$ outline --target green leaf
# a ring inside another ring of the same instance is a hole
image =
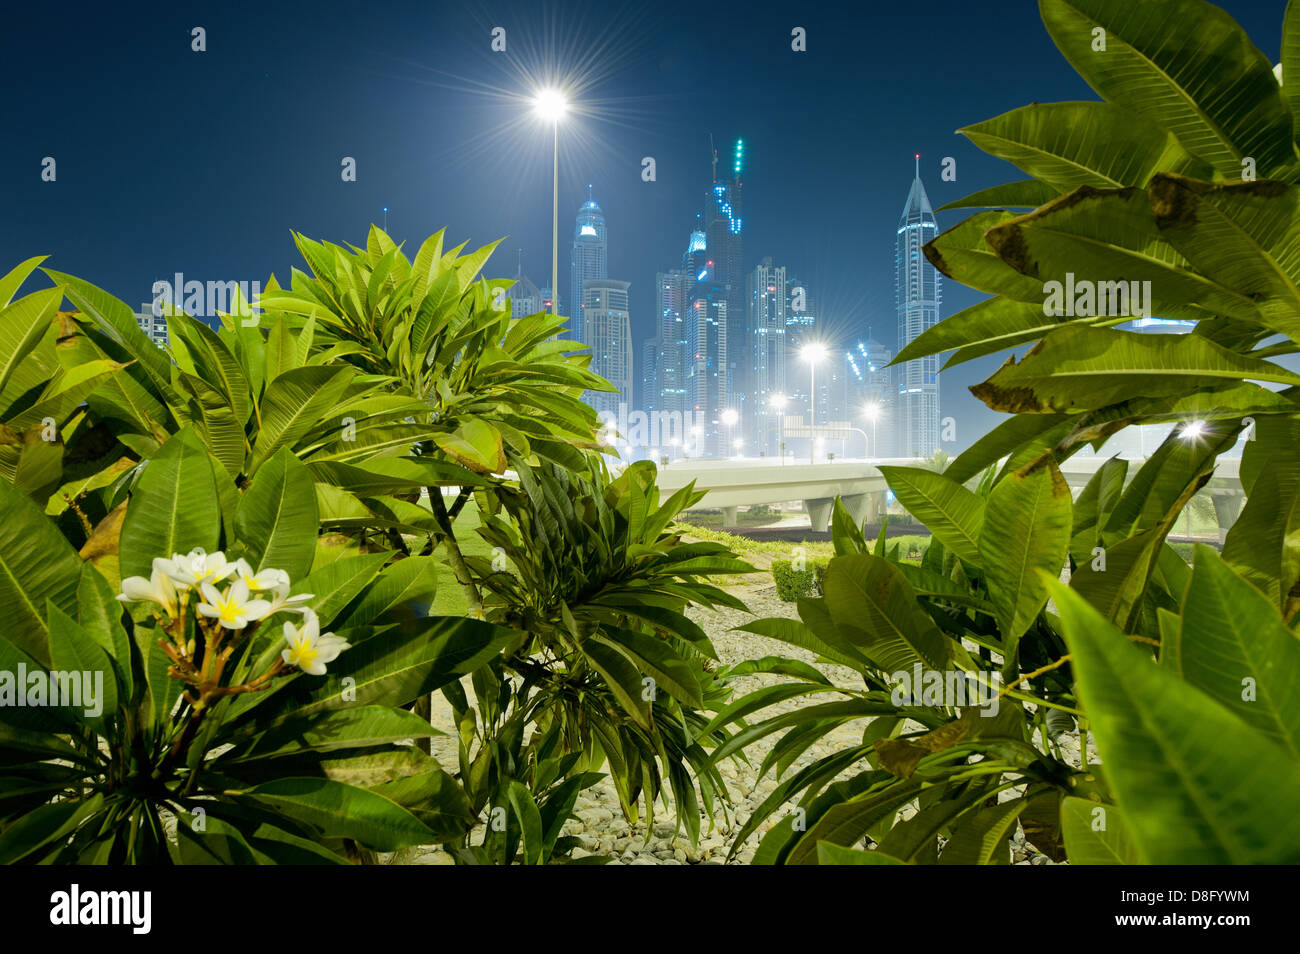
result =
[[[1046,603],[1048,596],[1040,571],[1056,578],[1065,564],[1070,540],[1072,500],[1069,488],[1056,463],[1049,461],[1025,473],[1015,472],[995,485],[986,504],[984,524],[979,543],[990,600],[996,611],[1003,642],[1010,650],[1033,622]]]
[[[1126,825],[1122,810],[1116,805],[1103,805],[1079,797],[1067,797],[1062,800],[1060,810],[1061,826],[1070,865],[1134,865],[1142,863]]]
[[[1214,183],[1163,173],[1154,177],[1149,187],[1151,207],[1162,236],[1183,254],[1195,269],[1216,282],[1258,302],[1260,323],[1295,340],[1300,334],[1300,188],[1272,180]]]
[[[4,636],[18,648],[44,665],[50,662],[46,616],[47,600],[68,614],[76,611],[81,559],[57,528],[27,496],[6,481],[0,479],[0,505],[5,517],[0,523],[0,602],[6,607]]]
[[[946,211],[966,209],[992,209],[1035,208],[1057,197],[1060,193],[1048,185],[1035,179],[1028,179],[980,190],[966,197],[944,205],[935,211]]]
[[[889,673],[909,670],[918,663],[928,670],[945,670],[951,657],[951,644],[917,603],[915,594],[907,580],[887,561],[869,554],[857,554],[833,558],[823,578],[825,602],[836,627],[880,668]]]
[[[1015,831],[1020,813],[1027,807],[1027,800],[1020,798],[965,814],[956,824],[951,837],[942,850],[939,864],[981,865],[1010,863],[1010,837]]]
[[[1223,550],[1224,559],[1263,592],[1290,617],[1295,607],[1294,589],[1300,578],[1300,460],[1295,459],[1293,445],[1292,454],[1273,457],[1256,478],[1244,507],[1227,535]]]
[[[1272,601],[1239,575],[1212,549],[1202,545],[1197,548],[1195,563],[1182,608],[1181,634],[1173,655],[1177,662],[1176,673],[1268,736],[1300,764],[1300,640],[1287,627]]]
[[[1154,16],[1151,7],[1122,0],[1040,0],[1040,10],[1049,33],[1068,61],[1101,97],[1142,114],[1144,121],[1168,128],[1191,153],[1207,161],[1224,178],[1241,178],[1244,157],[1254,157],[1263,176],[1294,162],[1291,117],[1269,62],[1227,12],[1201,0],[1168,0]],[[1104,29],[1105,51],[1095,50],[1094,28]]]
[[[1051,332],[1017,364],[1013,356],[986,381],[971,388],[972,393],[993,409],[1014,413],[1058,413],[1091,410],[1133,398],[1177,394],[1243,379],[1300,384],[1300,375],[1265,361],[1235,354],[1197,335],[1156,335],[1068,325]]]
[[[292,448],[312,428],[320,423],[339,402],[356,373],[351,368],[334,366],[309,366],[289,370],[268,383],[261,404],[261,424],[248,465],[248,472],[253,473],[282,447]]]
[[[954,554],[974,568],[981,567],[979,540],[984,520],[984,501],[959,483],[942,474],[921,468],[909,467],[881,466],[880,470],[900,503]]]
[[[56,287],[28,295],[11,304],[5,295],[0,295],[4,305],[0,307],[0,393],[4,390],[17,366],[29,355],[48,331],[63,296],[62,290]],[[5,279],[12,279],[25,266],[20,266]],[[40,258],[28,260],[28,264],[39,262]]]
[[[1086,709],[1108,780],[1144,862],[1152,864],[1279,864],[1300,862],[1300,818],[1292,809],[1300,800],[1300,766],[1267,737],[1196,688],[1154,663],[1149,652],[1134,645],[1076,594],[1053,580],[1047,580],[1062,620],[1076,678],[1076,691]]]
[[[1062,194],[1082,185],[1104,188],[1145,185],[1152,174],[1159,171],[1182,172],[1209,177],[1209,166],[1192,156],[1170,132],[1121,106],[1104,102],[1062,102],[1028,105],[958,131],[983,150],[1017,165],[1021,170]]]
[[[259,785],[234,796],[262,804],[306,826],[322,838],[352,838],[365,847],[379,851],[395,851],[412,845],[433,843],[436,835],[409,811],[386,798],[363,789],[326,779],[312,778],[284,778]]]
[[[817,862],[818,866],[829,865],[906,865],[905,861],[876,850],[862,850],[849,848],[824,841],[817,844]]]
[[[284,570],[292,581],[308,575],[313,560],[318,530],[318,517],[315,484],[306,466],[287,448],[283,447],[258,470],[241,499],[235,522],[236,537],[245,547],[247,558],[254,569],[275,568]]]
[[[102,735],[111,737],[113,721],[118,716],[118,686],[114,667],[107,652],[72,618],[51,602],[48,609],[51,665],[50,692],[57,686],[71,712]]]
[[[155,557],[171,558],[174,553],[186,554],[197,547],[212,552],[219,547],[221,519],[214,469],[206,449],[191,429],[187,428],[174,435],[143,467],[131,494],[122,526],[119,547],[121,575],[150,577]]]
[[[324,752],[336,749],[355,748],[397,742],[440,734],[423,718],[405,710],[379,705],[359,705],[352,707],[316,713],[298,719],[292,719],[258,735],[247,743],[240,742],[218,758],[217,764],[300,755],[307,749]]]

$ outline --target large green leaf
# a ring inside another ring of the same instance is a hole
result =
[[[1060,103],[1036,103],[958,130],[983,150],[1017,165],[1021,170],[1063,194],[1081,185],[1103,188],[1130,186],[1145,186],[1152,173],[1162,170],[1209,176],[1211,169],[1191,155],[1170,132],[1121,106],[1102,102],[1064,102]]]
[[[248,465],[248,473],[253,473],[282,447],[292,448],[308,431],[322,422],[343,396],[354,375],[352,368],[332,366],[309,366],[289,370],[268,383],[261,403],[261,424]]]
[[[950,550],[973,567],[982,565],[978,542],[984,519],[984,501],[961,484],[944,475],[924,468],[881,466],[880,470],[899,502],[939,540]]]
[[[1238,574],[1209,547],[1199,546],[1183,605],[1181,626],[1173,656],[1177,661],[1176,673],[1268,736],[1300,764],[1300,640],[1285,624],[1272,602]]]
[[[1134,645],[1076,594],[1053,580],[1047,580],[1061,617],[1076,679],[1077,694],[1085,706],[1109,782],[1144,861],[1155,865],[1300,863],[1300,819],[1292,808],[1300,802],[1300,767],[1276,743],[1199,690],[1153,662],[1149,652]]]
[[[993,224],[985,233],[986,245],[1025,280],[1036,280],[1038,293],[1030,299],[1015,293],[1012,297],[1041,302],[1058,316],[1127,317],[1161,317],[1197,320],[1221,314],[1247,321],[1259,321],[1259,312],[1251,297],[1191,269],[1186,258],[1171,244],[1157,226],[1147,192],[1134,188],[1103,190],[1084,186],[1034,211]],[[1007,295],[1019,286],[1008,284],[992,290]]]
[[[1030,626],[1047,601],[1048,594],[1041,574],[1059,575],[1065,563],[1070,542],[1072,503],[1069,487],[1056,464],[1048,461],[1024,473],[1012,473],[994,486],[986,503],[984,523],[979,542],[990,600],[996,611],[1003,643],[1010,649]]]
[[[318,530],[318,516],[315,484],[308,469],[288,448],[283,447],[258,470],[241,499],[235,522],[236,536],[244,546],[249,563],[257,570],[270,567],[284,570],[295,581],[308,575],[314,555]]]
[[[909,671],[918,663],[928,670],[945,670],[951,658],[952,646],[917,602],[915,594],[907,580],[887,560],[868,554],[853,554],[834,558],[828,566],[823,579],[825,602],[836,627],[886,673]]]
[[[1295,339],[1300,335],[1300,188],[1273,180],[1215,183],[1162,173],[1150,182],[1150,202],[1161,236],[1179,250],[1197,270],[1210,279],[1256,301],[1262,325]]]
[[[1244,507],[1226,536],[1223,558],[1266,594],[1290,616],[1297,596],[1293,591],[1300,578],[1300,461],[1294,455],[1296,448],[1292,446],[1289,454],[1272,457],[1255,480]]]
[[[206,449],[191,429],[186,428],[175,435],[145,464],[131,494],[122,526],[119,549],[122,576],[150,576],[154,557],[171,558],[174,553],[185,554],[196,548],[215,552],[220,539],[221,517],[214,469]]]
[[[50,660],[46,616],[47,600],[66,613],[75,613],[81,560],[57,528],[27,496],[6,481],[0,479],[0,507],[5,517],[0,523],[0,602],[6,607],[4,636],[20,649],[47,666]]]
[[[322,778],[284,778],[259,785],[236,796],[265,805],[306,826],[321,838],[351,838],[371,850],[394,851],[413,845],[433,843],[437,835],[406,809],[382,796],[357,787]]]
[[[986,381],[971,388],[972,392],[992,408],[1013,413],[1057,413],[1095,409],[1139,396],[1172,395],[1242,379],[1300,384],[1300,376],[1272,363],[1233,353],[1197,335],[1157,335],[1073,326],[1052,331],[1018,363],[1012,357]]]
[[[1061,829],[1064,839],[1070,865],[1128,865],[1142,863],[1128,832],[1121,809],[1114,805],[1103,805],[1079,797],[1068,797],[1062,800],[1060,809]]]
[[[61,289],[56,287],[28,295],[11,304],[6,300],[0,312],[0,393],[4,390],[12,375],[14,370],[35,347],[48,330],[63,296]],[[36,263],[40,259],[29,260]]]
[[[1243,158],[1254,157],[1262,176],[1294,162],[1292,119],[1269,62],[1226,11],[1202,0],[1171,0],[1158,4],[1133,3],[1128,0],[1040,0],[1040,9],[1049,33],[1070,63],[1103,98],[1141,113],[1144,119],[1169,129],[1191,153],[1210,163],[1224,178],[1241,178]],[[1104,49],[1096,49],[1096,27],[1104,31]]]

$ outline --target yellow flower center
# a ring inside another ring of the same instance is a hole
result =
[[[224,622],[234,622],[239,615],[242,608],[232,599],[226,599],[221,601],[217,604],[217,608],[220,614],[220,619]]]
[[[315,646],[305,641],[302,641],[295,644],[291,651],[291,663],[303,668],[309,665],[319,657],[320,653],[319,649]]]

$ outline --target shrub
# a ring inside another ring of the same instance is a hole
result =
[[[796,569],[791,560],[775,560],[770,567],[779,598],[786,602],[793,602],[802,597],[820,595],[820,582],[826,566],[825,562],[817,561],[805,564],[805,569]]]

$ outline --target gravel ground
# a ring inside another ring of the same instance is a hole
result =
[[[796,804],[793,800],[776,811],[739,849],[734,859],[726,861],[734,836],[779,782],[772,773],[758,779],[758,766],[781,734],[776,732],[748,748],[749,764],[729,760],[719,767],[733,799],[729,822],[720,811],[710,831],[707,819],[702,822],[699,845],[692,846],[684,832],[677,832],[674,812],[657,804],[655,821],[648,828],[644,820],[632,826],[623,818],[613,784],[607,779],[579,795],[573,817],[563,831],[582,840],[582,847],[574,850],[574,856],[611,855],[611,864],[749,864],[764,832]],[[691,611],[690,615],[707,631],[724,664],[770,655],[782,655],[814,662],[814,654],[755,634],[732,631],[754,618],[777,616],[797,618],[794,604],[780,601],[767,573],[751,576],[752,583],[729,588],[748,605],[753,615],[728,609]],[[786,776],[820,758],[861,741],[861,723],[835,730],[805,752],[787,771]],[[437,848],[417,848],[384,858],[390,864],[452,864],[452,858]],[[1012,859],[1015,864],[1051,864],[1051,860],[1028,845],[1019,829],[1012,842]],[[836,685],[861,687],[860,678],[850,670],[836,665],[823,665],[819,667]],[[456,765],[455,737],[435,737],[434,754],[445,767]],[[783,677],[762,674],[737,680],[736,695],[782,681]],[[435,697],[434,725],[447,732],[453,729],[450,712],[439,695]],[[1064,755],[1078,765],[1077,736],[1068,734],[1060,739]],[[793,700],[763,709],[765,717],[799,707],[803,700]],[[1090,738],[1089,761],[1099,762]]]

